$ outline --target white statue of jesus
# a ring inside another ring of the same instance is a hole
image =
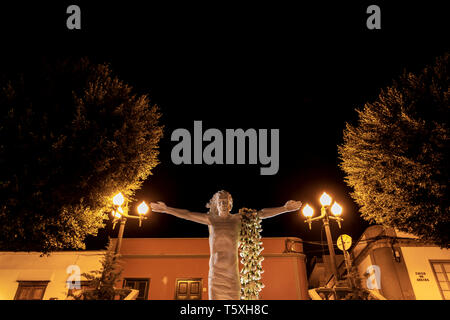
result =
[[[226,190],[216,192],[208,204],[209,212],[206,214],[168,207],[163,202],[151,203],[152,210],[156,212],[166,213],[195,222],[208,225],[209,229],[209,237],[210,255],[208,280],[209,300],[240,300],[240,284],[238,256],[238,250],[241,222],[241,218],[240,214],[229,214],[232,207],[232,197]],[[301,206],[301,202],[290,200],[282,207],[261,209],[258,213],[259,217],[263,219],[271,217],[287,212],[298,210]]]

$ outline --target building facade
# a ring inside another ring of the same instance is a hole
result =
[[[450,300],[450,250],[440,248],[432,244],[421,241],[415,236],[402,232],[397,231],[392,228],[376,225],[368,227],[350,251],[351,261],[357,269],[364,288],[375,291],[380,295],[389,300]],[[327,258],[322,264],[319,259],[312,269],[309,279],[310,288],[316,288],[318,283],[321,286],[330,287],[334,282]],[[338,263],[338,272],[344,278],[346,271],[345,261]]]
[[[170,300],[175,299],[208,300],[209,243],[207,238],[124,238],[121,249],[123,271],[122,278],[118,286],[139,290],[138,300]],[[72,251],[70,252],[57,252],[41,257],[39,253],[14,252],[0,252],[0,300],[20,299],[66,299],[68,291],[67,282],[78,274],[100,269],[104,251]],[[265,286],[260,295],[260,299],[271,300],[287,300],[308,299],[305,257],[300,238],[262,238],[264,258],[262,280]]]
[[[187,299],[197,299],[208,300],[209,243],[207,238],[128,238],[123,240],[121,251],[124,267],[124,271],[122,275],[124,279],[123,285],[140,283],[140,286],[148,288],[144,298],[154,300]],[[262,238],[264,250],[261,255],[264,255],[262,281],[265,286],[260,295],[260,299],[271,300],[287,300],[308,299],[305,256],[302,252],[302,246],[299,238]],[[291,240],[295,240],[295,248],[290,247]]]
[[[67,281],[75,280],[83,272],[101,269],[101,259],[105,251],[65,251],[63,252],[55,252],[48,256],[42,256],[37,252],[0,252],[0,300],[63,300],[67,298],[68,290]]]

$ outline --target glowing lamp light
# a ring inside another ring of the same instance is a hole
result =
[[[314,213],[314,209],[307,204],[306,204],[302,211],[303,215],[308,218],[312,217]]]
[[[338,216],[342,214],[342,208],[336,201],[331,208],[331,213],[332,211],[333,215]]]
[[[118,193],[113,199],[113,203],[118,206],[121,206],[124,202],[125,200],[123,195],[121,194],[123,193]]]
[[[320,198],[320,202],[322,206],[328,206],[330,205],[332,200],[330,196],[326,193],[324,192]]]
[[[123,216],[122,215],[120,212],[116,211],[114,211],[114,214],[113,214],[115,218],[119,219]]]
[[[137,208],[137,210],[140,215],[144,215],[148,212],[149,208],[147,204],[146,204],[144,200]]]

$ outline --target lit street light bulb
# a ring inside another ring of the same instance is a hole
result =
[[[324,192],[321,197],[320,200],[321,205],[324,206],[328,206],[330,205],[332,200],[330,196],[326,193]]]
[[[118,193],[113,199],[113,203],[118,206],[121,206],[124,202],[125,200],[123,195],[121,194],[123,193]]]
[[[120,212],[116,211],[114,211],[114,217],[118,219],[120,219],[122,216]]]
[[[331,208],[331,212],[336,216],[337,216],[341,215],[342,211],[342,208],[336,201]]]
[[[308,218],[312,217],[314,213],[314,209],[307,204],[306,204],[302,211],[303,215]]]
[[[137,210],[140,215],[144,215],[148,212],[149,208],[147,204],[146,204],[144,200],[137,208]]]

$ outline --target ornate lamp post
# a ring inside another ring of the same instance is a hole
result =
[[[113,230],[116,224],[120,221],[120,226],[119,231],[118,238],[115,249],[115,254],[118,254],[120,251],[125,225],[128,218],[135,219],[139,219],[139,228],[142,224],[142,220],[147,219],[146,215],[149,210],[148,205],[143,201],[137,208],[138,216],[133,216],[128,214],[128,200],[125,199],[122,193],[118,193],[113,199],[114,209],[112,212],[113,218]],[[125,203],[124,207],[121,206]]]
[[[330,219],[335,220],[338,224],[339,228],[341,228],[341,223],[343,220],[340,216],[342,213],[342,208],[336,201],[331,207],[331,212],[333,216],[329,215],[329,211],[332,200],[330,196],[324,192],[320,198],[321,208],[321,214],[319,217],[311,218],[314,214],[314,209],[307,204],[305,206],[302,211],[303,215],[307,218],[305,222],[309,224],[309,228],[311,229],[311,225],[313,221],[322,220],[324,225],[326,234],[328,247],[330,255],[331,269],[336,280],[336,284],[340,280],[338,274],[336,264],[335,253],[329,223]]]

